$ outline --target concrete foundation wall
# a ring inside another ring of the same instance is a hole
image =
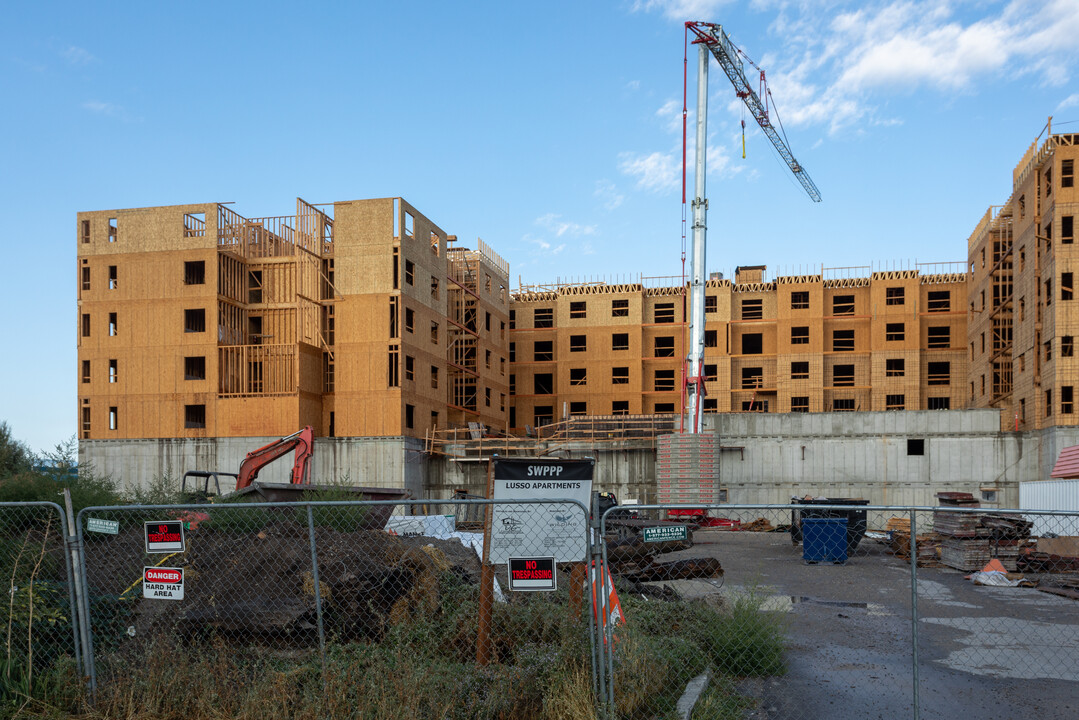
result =
[[[796,414],[736,414],[707,416],[705,428],[720,433],[723,446],[741,446],[744,450],[727,450],[721,454],[720,478],[730,503],[787,503],[792,496],[860,497],[882,505],[937,505],[936,492],[945,491],[969,492],[980,498],[982,489],[996,489],[996,503],[982,501],[987,506],[1018,507],[1018,482],[1047,478],[1060,448],[1079,442],[1075,428],[1053,428],[1021,434],[1000,432],[997,410],[979,410]],[[910,455],[907,440],[924,440],[924,455]]]
[[[937,505],[937,491],[971,492],[987,506],[1019,507],[1019,482],[1046,480],[1061,448],[1079,443],[1079,428],[1053,428],[1025,433],[1001,433],[997,410],[958,410],[855,413],[706,415],[705,431],[719,432],[724,450],[720,460],[720,484],[727,489],[729,504],[788,503],[792,496],[860,497],[882,505]],[[458,487],[478,496],[486,491],[486,462],[469,462],[425,455],[422,440],[399,438],[317,438],[311,477],[314,482],[337,480],[359,485],[410,489],[416,497],[449,498]],[[82,440],[79,461],[115,478],[124,487],[147,487],[155,477],[180,478],[185,470],[237,470],[246,453],[276,438]],[[596,457],[595,489],[614,492],[621,501],[656,502],[656,452],[650,448],[630,447],[600,450],[561,444],[551,457]],[[259,479],[287,483],[291,455],[264,469]],[[924,440],[924,455],[911,455],[907,440]],[[982,497],[982,490],[996,490],[996,503]]]
[[[112,477],[123,489],[148,488],[155,479],[168,478],[177,482],[187,470],[216,470],[235,473],[248,452],[267,444],[278,438],[220,438],[198,439],[179,438],[143,440],[81,440],[79,448],[79,461],[81,466],[92,466],[95,472]],[[408,488],[417,497],[422,496],[428,461],[423,451],[423,440],[398,437],[394,438],[320,438],[315,441],[310,478],[314,483],[340,481],[355,485],[391,488]],[[287,483],[293,456],[289,454],[261,470],[259,481]],[[221,492],[230,492],[234,487],[222,484]]]

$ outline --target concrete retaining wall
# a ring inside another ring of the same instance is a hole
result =
[[[724,450],[720,463],[720,480],[730,503],[788,503],[792,496],[863,497],[878,505],[936,505],[937,491],[965,491],[980,497],[983,489],[996,489],[996,503],[982,499],[988,506],[1019,507],[1018,482],[1046,480],[1061,448],[1079,443],[1079,428],[1057,428],[1022,434],[1000,432],[997,410],[960,410],[857,413],[707,415],[705,431],[719,432]],[[482,495],[486,487],[486,464],[425,456],[422,440],[395,438],[317,438],[311,477],[314,481],[343,480],[350,484],[410,489],[416,497],[447,498],[458,488]],[[237,470],[246,453],[276,438],[227,438],[219,439],[96,440],[80,442],[80,459],[129,487],[147,487],[155,477],[180,478],[185,470]],[[596,457],[596,489],[615,492],[621,501],[656,502],[656,464],[654,450],[629,447],[603,450],[561,445],[551,457]],[[259,479],[287,483],[290,459],[283,458],[263,471]],[[923,455],[912,454],[909,440],[923,441]]]

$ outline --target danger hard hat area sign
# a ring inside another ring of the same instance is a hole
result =
[[[509,558],[507,565],[511,590],[526,591],[554,591],[556,587],[556,577],[555,560],[552,556],[544,558]]]
[[[144,567],[143,586],[143,597],[149,599],[182,600],[184,596],[183,575],[183,568]]]

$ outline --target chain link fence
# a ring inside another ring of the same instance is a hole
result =
[[[975,713],[981,720],[1037,714],[1044,719],[1077,717],[1079,636],[1079,513],[982,509],[960,499],[935,508],[880,507],[852,501],[808,499],[785,505],[642,506],[613,508],[591,516],[579,503],[482,500],[88,507],[74,522],[78,537],[67,543],[67,515],[52,503],[0,504],[0,564],[8,585],[0,715],[56,709],[86,711],[84,688],[93,688],[93,716],[254,716],[289,710],[292,717],[581,718],[946,718]],[[589,554],[572,563],[556,559],[569,540]],[[496,527],[484,548],[486,522]],[[485,552],[498,563],[483,566]]]
[[[79,514],[79,531],[85,545],[86,609],[92,630],[91,678],[96,690],[96,710],[109,716],[199,714],[201,702],[216,716],[271,716],[290,706],[293,717],[464,718],[520,718],[541,716],[544,706],[562,702],[593,713],[595,665],[591,605],[586,592],[587,512],[583,506],[561,502],[558,516],[581,528],[582,563],[545,565],[542,558],[525,558],[529,583],[512,579],[506,564],[483,566],[484,544],[482,528],[455,520],[491,511],[525,543],[554,550],[540,502],[439,501],[226,504],[89,508]]]
[[[0,661],[0,715],[36,710],[39,703],[60,707],[73,707],[78,703],[82,689],[75,615],[75,596],[69,579],[71,556],[65,541],[67,536],[66,515],[57,504],[43,502],[30,503],[0,503],[0,576],[4,589],[7,618],[0,630],[3,634]]]
[[[1038,708],[1041,717],[1077,717],[1075,658],[1079,649],[1079,574],[1076,524],[1076,514],[1002,511],[956,505],[928,508],[877,507],[858,500],[794,499],[790,505],[641,506],[606,510],[601,525],[613,585],[603,584],[599,595],[618,605],[625,623],[604,629],[606,685],[600,695],[611,718],[951,718],[976,711],[979,718],[1015,718]],[[680,526],[686,527],[686,540],[675,541]],[[710,558],[722,569],[703,563]]]

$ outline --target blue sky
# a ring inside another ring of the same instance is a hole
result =
[[[741,159],[738,100],[716,64],[710,68],[708,268],[728,273],[739,264],[767,264],[771,275],[815,267],[964,261],[966,239],[987,207],[1008,199],[1013,167],[1053,114],[1054,128],[1078,130],[1079,96],[1079,4],[1073,0],[973,1],[626,0],[622,2],[475,3],[24,3],[7,7],[0,29],[0,207],[7,222],[0,275],[6,348],[0,355],[0,418],[34,449],[47,449],[76,432],[76,211],[226,200],[245,217],[289,214],[298,195],[313,203],[401,195],[467,246],[480,236],[509,261],[513,283],[681,273],[681,105],[685,19],[718,22],[765,71],[792,150],[821,191],[823,203],[813,204],[748,118],[746,160]],[[689,106],[694,106],[694,63],[691,49]]]

